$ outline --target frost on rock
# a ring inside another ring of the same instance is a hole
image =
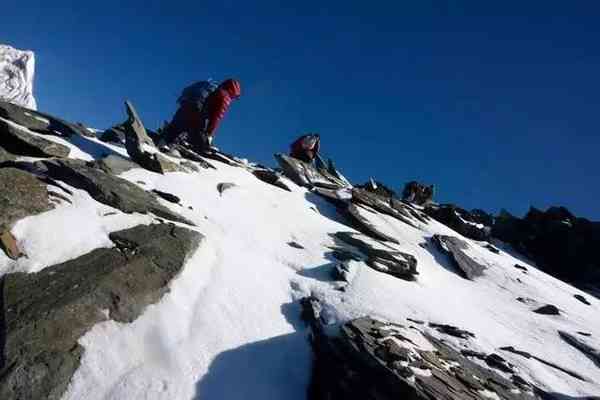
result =
[[[24,51],[18,50],[10,46],[0,44],[0,99],[32,109],[37,109],[36,101],[33,95],[33,87],[35,63],[35,57],[33,51]]]

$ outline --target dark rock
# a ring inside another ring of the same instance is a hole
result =
[[[55,135],[69,137],[74,135],[78,135],[90,137],[96,136],[81,124],[74,124],[48,114],[33,110],[21,107],[17,105],[0,101],[0,116],[37,133],[48,135]]]
[[[354,204],[349,204],[346,210],[349,216],[352,217],[353,223],[359,227],[360,231],[374,238],[379,240],[386,241],[394,243],[399,244],[399,241],[395,238],[386,234],[379,229],[375,224],[371,223],[365,215],[369,213],[374,213],[374,211],[369,210],[362,206]]]
[[[6,151],[15,155],[35,157],[67,157],[70,152],[69,147],[56,143],[38,136],[35,136],[20,128],[12,125],[8,122],[0,120],[0,146]]]
[[[333,235],[336,240],[344,244],[352,246],[366,256],[366,264],[377,271],[389,274],[398,278],[411,281],[416,279],[417,271],[417,259],[412,255],[394,250],[380,245],[368,238],[361,235],[350,232],[338,232]]]
[[[524,266],[522,266],[518,264],[515,264],[514,267],[523,271],[523,272],[527,272],[529,270]]]
[[[547,304],[533,311],[536,313],[544,315],[560,315],[560,313],[559,309],[555,306],[550,304]]]
[[[352,203],[369,207],[379,212],[393,217],[415,228],[419,227],[410,219],[413,219],[412,215],[408,213],[402,208],[393,207],[391,203],[391,198],[385,198],[363,189],[353,188],[352,191]]]
[[[161,191],[154,189],[151,191],[156,194],[158,196],[169,202],[177,204],[180,203],[180,198],[170,193]]]
[[[590,337],[593,335],[590,333],[578,331],[577,334],[588,337]]]
[[[226,182],[228,183],[219,183],[217,186],[217,190],[221,196],[223,192],[229,189],[237,186],[236,184]]]
[[[27,172],[14,168],[0,168],[0,233],[11,229],[13,224],[17,221],[28,216],[38,214],[49,210],[53,208],[49,201],[47,186],[33,175]]]
[[[188,160],[193,161],[199,164],[201,168],[208,169],[212,169],[216,170],[216,168],[202,157],[192,150],[187,148],[182,145],[177,144],[172,146],[171,145],[173,151],[178,151],[182,157]]]
[[[99,160],[93,162],[91,165],[102,170],[107,173],[114,175],[119,175],[125,172],[135,168],[139,168],[140,166],[129,159],[115,154],[111,154]]]
[[[135,184],[123,179],[106,173],[99,169],[88,166],[85,162],[77,160],[50,160],[31,164],[23,163],[17,164],[19,168],[34,168],[49,178],[62,181],[71,186],[88,192],[92,198],[99,202],[118,209],[126,213],[152,213],[158,216],[172,221],[184,223],[190,225],[195,225],[183,217],[160,204],[154,195],[142,189]]]
[[[585,219],[576,217],[563,207],[551,207],[543,212],[532,207],[523,219],[512,216],[508,212],[503,212],[496,218],[492,231],[493,236],[512,245],[513,248],[533,261],[538,268],[560,279],[565,280],[583,289],[590,285],[600,288],[600,259],[596,250],[600,247],[600,222],[592,222]]]
[[[84,350],[77,340],[96,323],[109,319],[124,323],[134,321],[149,304],[157,302],[168,290],[169,283],[181,270],[188,257],[200,244],[201,234],[185,229],[162,224],[158,225],[140,226],[111,234],[110,239],[118,246],[114,248],[100,248],[73,260],[47,268],[37,273],[13,273],[4,276],[2,282],[2,318],[5,327],[3,359],[0,365],[0,399],[60,399],[79,364]]]
[[[478,263],[467,255],[463,250],[467,249],[470,246],[464,241],[455,237],[439,235],[434,235],[433,240],[441,251],[449,255],[455,265],[462,276],[471,280],[482,275],[485,268],[484,266]]]
[[[425,400],[437,399],[456,400],[470,400],[485,399],[482,391],[486,389],[496,392],[500,398],[513,400],[530,398],[526,393],[516,390],[517,386],[494,371],[482,367],[463,356],[444,342],[434,338],[418,328],[407,328],[365,317],[350,321],[337,330],[325,329],[320,317],[320,308],[314,301],[303,302],[305,309],[312,306],[312,311],[305,311],[305,315],[311,316],[312,344],[315,355],[312,380],[309,389],[309,399],[321,400],[330,399],[373,399],[381,400],[402,399]],[[419,334],[433,346],[436,351],[425,351],[408,339],[405,333],[408,329]],[[448,364],[456,365],[447,369]]]
[[[475,337],[475,334],[466,330],[461,329],[455,326],[445,324],[441,324],[429,322],[429,326],[435,329],[439,332],[452,336],[464,339],[473,338]]]
[[[390,199],[397,196],[396,192],[388,187],[384,184],[378,181],[372,180],[362,185],[355,185],[354,187],[358,189],[362,189],[375,194],[383,198]]]
[[[587,305],[591,305],[587,299],[583,296],[575,293],[574,298]]]
[[[500,250],[495,247],[489,243],[484,246],[484,247],[491,252],[495,254],[500,254]]]
[[[485,359],[486,364],[491,367],[497,369],[506,373],[515,373],[514,368],[503,358],[497,354],[493,353],[486,356]]]
[[[181,167],[189,172],[199,172],[200,170],[200,168],[194,163],[188,160],[185,160],[179,163],[180,167]]]
[[[424,325],[425,323],[424,321],[410,318],[407,318],[408,321],[421,325]]]
[[[303,246],[298,243],[294,241],[291,241],[287,243],[289,246],[297,249],[306,249]]]
[[[593,347],[587,343],[580,339],[575,336],[563,331],[558,331],[560,337],[566,342],[575,348],[580,351],[591,360],[592,360],[597,367],[600,368],[600,350]]]
[[[256,170],[252,172],[258,179],[262,181],[277,187],[284,190],[291,192],[291,189],[282,181],[280,176],[275,171],[269,170]]]
[[[126,108],[128,115],[128,121],[123,124],[125,133],[125,145],[127,152],[133,161],[137,163],[141,166],[151,171],[163,174],[169,172],[179,171],[180,169],[177,163],[173,162],[158,152],[153,141],[148,135],[146,130],[133,105],[128,101],[126,101]]]
[[[489,240],[492,226],[482,224],[485,222],[489,222],[488,215],[479,209],[475,215],[454,205],[448,204],[436,206],[432,205],[426,207],[425,212],[431,217],[454,230],[464,236],[479,241]]]

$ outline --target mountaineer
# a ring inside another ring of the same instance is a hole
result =
[[[163,148],[175,142],[185,131],[188,135],[188,141],[192,148],[198,151],[203,151],[215,149],[212,145],[216,130],[229,108],[232,101],[238,99],[241,95],[241,89],[240,82],[234,79],[227,79],[219,85],[211,80],[197,82],[185,88],[178,100],[179,107],[171,122],[166,128],[159,142],[159,147]]]
[[[314,133],[310,133],[300,137],[295,141],[291,145],[290,156],[297,159],[308,163],[312,163],[319,154],[320,142],[320,138],[319,134]]]

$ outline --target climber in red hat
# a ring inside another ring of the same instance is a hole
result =
[[[230,106],[231,102],[241,96],[241,89],[239,81],[232,79],[228,79],[218,85],[212,80],[198,82],[185,88],[178,100],[179,107],[170,124],[166,127],[165,132],[159,143],[161,147],[172,143],[184,132],[188,132],[188,141],[194,148],[201,151],[212,148],[212,142],[217,128]]]

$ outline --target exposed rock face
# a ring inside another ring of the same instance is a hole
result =
[[[521,219],[504,212],[497,218],[492,231],[493,236],[511,244],[514,248],[534,261],[540,269],[559,278],[577,284],[583,288],[589,284],[600,286],[600,258],[597,250],[600,246],[600,223],[576,217],[563,207],[552,207],[543,212],[532,207],[525,218]]]
[[[486,214],[482,210],[477,210],[471,213],[454,205],[447,204],[438,206],[432,205],[426,207],[425,212],[430,216],[466,237],[480,241],[489,240],[491,232],[491,225],[487,225],[491,220],[493,221],[492,217]]]
[[[404,280],[415,280],[418,274],[417,269],[417,260],[414,256],[390,248],[362,235],[349,232],[338,232],[333,236],[339,243],[351,246],[363,254],[366,258],[365,263],[372,268],[380,272],[386,273]]]
[[[154,189],[151,191],[163,199],[172,203],[177,204],[181,202],[180,198],[170,193]]]
[[[121,144],[125,143],[125,129],[123,124],[120,124],[106,130],[100,134],[100,140],[104,141],[104,142]]]
[[[312,341],[315,357],[312,381],[309,390],[309,399],[314,400],[337,399],[418,399],[429,400],[433,399],[464,400],[485,399],[490,392],[503,399],[531,399],[530,391],[526,393],[527,383],[520,387],[501,376],[493,370],[482,367],[461,354],[443,341],[435,338],[420,327],[407,327],[365,317],[350,321],[333,333],[331,328],[326,330],[320,320],[318,307],[314,307],[314,301],[308,300],[305,316],[311,323],[313,332]],[[500,365],[505,373],[507,365],[490,355],[494,367]]]
[[[99,160],[93,162],[93,165],[107,173],[114,175],[119,175],[129,170],[140,167],[139,165],[133,162],[128,159],[115,154],[111,154]]]
[[[397,197],[396,192],[388,187],[383,183],[378,181],[372,180],[371,181],[361,185],[356,185],[355,188],[362,189],[371,192],[380,196],[380,197],[387,198]]]
[[[14,168],[0,168],[0,233],[7,230],[11,229],[12,225],[18,220],[28,216],[38,214],[53,209],[49,199],[46,185],[40,181],[33,175],[27,172]]]
[[[71,151],[68,147],[37,136],[35,136],[18,127],[14,126],[8,122],[0,120],[0,147],[2,147],[7,151],[15,155],[29,156],[34,157],[67,157]]]
[[[35,68],[35,57],[34,52],[18,50],[10,46],[4,45],[0,45],[0,100],[2,100],[21,105],[31,109],[36,109],[37,105],[33,93],[33,87]]]
[[[136,227],[109,235],[117,247],[98,249],[76,259],[31,274],[15,273],[4,276],[2,282],[2,318],[6,330],[3,343],[3,358],[0,363],[0,399],[60,399],[78,366],[84,350],[76,341],[96,323],[109,319],[121,322],[131,322],[141,314],[147,305],[157,302],[168,290],[169,283],[181,270],[188,257],[200,243],[201,235],[195,232],[165,224]]]
[[[99,169],[88,166],[85,162],[77,160],[52,160],[31,164],[23,163],[15,164],[20,168],[30,168],[55,180],[62,181],[73,187],[87,191],[96,201],[116,208],[126,213],[152,213],[158,216],[169,220],[194,225],[191,222],[160,204],[154,195],[140,188],[136,185],[124,179],[106,173]]]
[[[439,235],[434,235],[433,240],[441,251],[449,255],[462,276],[471,280],[483,274],[485,267],[474,260],[463,251],[469,247],[467,243],[455,237]]]

